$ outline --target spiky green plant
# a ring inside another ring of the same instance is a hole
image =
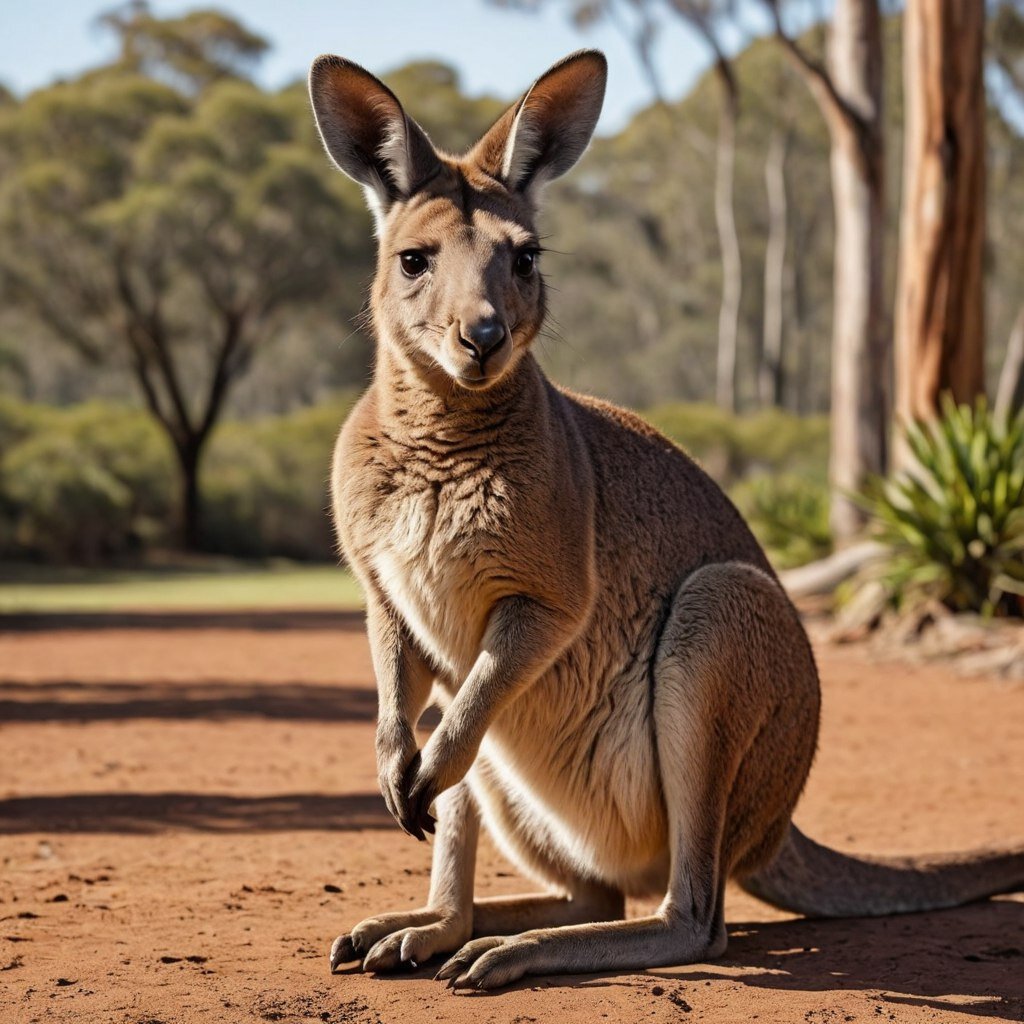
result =
[[[867,501],[881,540],[889,545],[892,555],[881,567],[881,577],[894,604],[904,609],[928,598],[940,600],[954,610],[998,614],[1021,614],[1024,609],[1024,454],[1024,409],[1014,416],[994,414],[982,398],[973,406],[956,404],[945,396],[939,420],[905,426],[905,437],[912,458],[908,467],[880,483]]]

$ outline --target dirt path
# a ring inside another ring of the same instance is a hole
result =
[[[397,978],[328,974],[326,955],[333,936],[369,913],[423,902],[431,851],[397,832],[377,795],[372,750],[375,699],[365,638],[354,620],[339,627],[253,629],[244,620],[223,628],[105,628],[0,633],[0,1022],[58,1021],[146,1024],[204,1021],[457,1022],[696,1021],[733,1022],[967,1021],[1024,1019],[1024,901],[1019,897],[942,913],[876,921],[810,922],[786,918],[736,891],[726,906],[732,941],[725,959],[712,964],[631,974],[534,979],[495,995],[453,995],[431,980],[429,969]],[[1024,686],[954,678],[941,670],[873,665],[849,650],[825,649],[820,656],[826,694],[821,751],[797,819],[816,838],[853,850],[915,852],[1024,839]],[[487,844],[480,857],[479,892],[493,894],[520,891],[524,884]]]

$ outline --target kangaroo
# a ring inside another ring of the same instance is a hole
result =
[[[341,550],[366,592],[368,631],[379,694],[376,752],[381,790],[392,816],[416,839],[435,832],[428,905],[366,919],[333,943],[331,969],[356,960],[378,973],[454,952],[436,975],[456,988],[492,989],[531,974],[637,969],[704,961],[726,950],[722,890],[730,877],[767,902],[810,916],[880,915],[951,906],[1024,886],[1024,852],[990,853],[967,859],[863,859],[835,853],[806,838],[790,822],[816,749],[820,697],[814,657],[802,624],[750,530],[723,492],[685,453],[636,415],[553,385],[530,352],[546,313],[536,217],[543,186],[575,165],[589,143],[603,102],[607,61],[589,49],[554,64],[461,158],[439,152],[383,83],[354,63],[329,54],[314,61],[310,78],[312,105],[325,148],[336,165],[363,186],[375,217],[379,252],[371,304],[377,343],[374,378],[341,430],[332,465],[333,512]],[[519,897],[473,900],[474,862],[481,821],[502,851],[543,891]],[[626,896],[664,894],[656,914],[624,920]],[[440,723],[419,751],[414,728],[431,699],[443,709]]]

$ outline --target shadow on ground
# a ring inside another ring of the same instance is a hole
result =
[[[215,680],[194,682],[156,681],[142,683],[122,682],[79,682],[74,680],[26,683],[0,680],[0,723],[57,721],[76,722],[153,718],[191,720],[207,718],[255,717],[273,719],[333,722],[344,721],[373,722],[377,712],[377,694],[369,687],[319,685],[295,681],[272,684]]]
[[[159,793],[93,793],[15,798],[0,801],[0,834],[51,833],[97,833],[152,834],[175,831],[197,831],[223,833],[310,830],[343,831],[391,828],[394,822],[379,794],[364,793],[344,795],[296,793],[259,797],[243,797],[219,794],[165,792]]]
[[[875,1002],[876,1020],[899,1019],[899,1006],[927,1007],[941,1012],[940,1020],[955,1020],[958,1012],[1008,1021],[1024,1021],[1024,902],[997,900],[939,912],[853,920],[796,920],[766,923],[737,923],[729,925],[730,943],[726,956],[711,964],[646,972],[663,986],[667,998],[698,1006],[705,983],[728,982],[766,991],[819,993],[823,1013],[829,1007],[829,995],[858,990]],[[630,983],[611,974],[598,977],[566,979],[573,987],[595,987]]]
[[[231,629],[265,631],[334,630],[362,632],[366,618],[362,612],[307,609],[283,610],[266,610],[262,609],[227,611],[216,609],[199,610],[140,611],[16,612],[0,614],[0,633],[49,632],[88,630],[184,630]]]

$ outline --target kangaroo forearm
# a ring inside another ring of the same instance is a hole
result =
[[[387,731],[413,730],[430,698],[433,675],[409,637],[399,619],[378,596],[369,594],[367,609],[367,627],[379,698],[379,722]]]
[[[399,819],[412,835],[431,828],[429,808],[436,797],[461,781],[472,766],[485,733],[493,720],[514,698],[535,682],[574,637],[578,622],[564,611],[552,609],[528,598],[518,597],[504,600],[495,609],[481,644],[481,652],[473,668],[425,746],[419,763],[406,781],[403,794],[397,799]]]
[[[378,719],[376,735],[376,755],[380,787],[389,811],[408,833],[422,840],[424,828],[431,828],[427,820],[412,822],[404,811],[404,791],[410,767],[418,755],[415,727],[429,698],[432,686],[432,673],[406,634],[403,626],[380,595],[367,588],[367,624],[378,689]]]
[[[522,692],[535,682],[576,636],[579,626],[578,618],[570,612],[551,608],[528,597],[505,598],[495,609],[481,644],[481,651],[472,669],[447,710],[435,735],[438,746],[471,748],[474,757],[489,726],[496,716]]]

